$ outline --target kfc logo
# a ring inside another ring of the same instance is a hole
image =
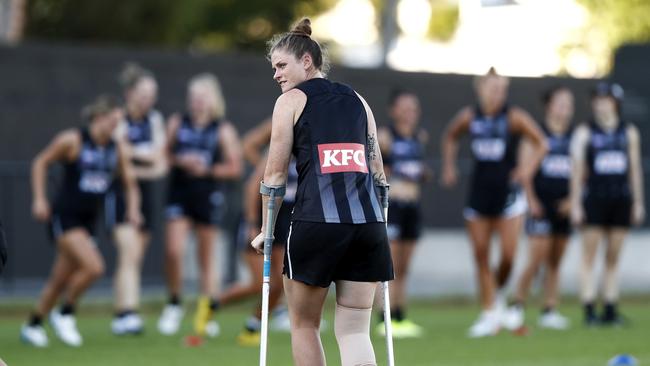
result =
[[[365,155],[365,148],[363,144],[353,143],[335,143],[333,144],[318,144],[318,150],[320,163],[321,173],[325,174],[345,172],[353,172],[368,173]]]

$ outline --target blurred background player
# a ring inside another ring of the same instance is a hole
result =
[[[506,321],[510,329],[517,329],[524,325],[524,308],[532,282],[539,269],[544,265],[544,300],[541,314],[538,320],[539,327],[563,330],[569,326],[569,320],[557,311],[558,294],[559,269],[570,235],[570,215],[569,182],[571,171],[570,142],[572,135],[572,127],[571,122],[574,110],[574,100],[572,92],[565,86],[556,86],[545,92],[542,98],[545,108],[545,118],[541,128],[546,136],[549,151],[542,161],[532,183],[525,186],[529,204],[529,216],[525,226],[529,237],[529,254],[527,264],[518,282],[513,302],[506,315]],[[528,142],[523,141],[521,161],[528,161],[531,148]]]
[[[67,345],[78,347],[82,345],[82,338],[77,329],[74,313],[77,301],[89,286],[104,273],[104,261],[93,238],[95,224],[105,196],[116,176],[120,176],[125,190],[128,221],[135,226],[141,223],[139,208],[139,194],[136,181],[128,161],[129,156],[120,145],[113,140],[114,130],[124,117],[120,104],[114,97],[101,95],[81,113],[90,124],[86,127],[60,132],[49,145],[37,155],[32,165],[33,216],[40,221],[49,221],[51,234],[56,244],[57,253],[50,276],[28,321],[21,329],[21,339],[28,344],[39,347],[47,347],[48,339],[42,324],[44,316],[49,313],[50,322],[56,335]],[[63,183],[57,194],[52,210],[47,197],[47,168],[55,162],[61,162],[64,167]],[[63,305],[58,309],[50,311],[63,294]]]
[[[623,100],[623,89],[616,83],[601,82],[596,85],[591,96],[592,120],[576,129],[571,149],[574,173],[571,179],[571,192],[572,220],[575,224],[582,225],[581,299],[583,303],[585,324],[590,326],[600,323],[607,325],[618,325],[623,322],[617,308],[619,295],[618,278],[618,263],[625,237],[631,224],[640,225],[645,218],[643,180],[640,150],[640,134],[634,125],[621,119],[620,113]],[[594,262],[598,247],[604,238],[606,242],[603,289],[604,308],[599,318],[596,313],[595,304],[597,292],[593,274]]]
[[[377,282],[393,279],[392,264],[382,209],[375,185],[386,185],[374,118],[366,102],[348,86],[324,79],[327,68],[320,45],[311,38],[311,25],[309,19],[303,19],[289,32],[277,35],[269,42],[269,58],[274,71],[274,77],[283,94],[277,99],[273,113],[273,127],[264,182],[267,187],[285,186],[292,152],[295,157],[299,175],[298,186],[284,262],[284,287],[290,313],[293,357],[295,365],[325,365],[325,358],[319,332],[322,310],[331,282],[336,283],[335,333],[340,352],[342,365],[377,365],[369,333],[372,305]],[[252,244],[259,252],[262,248],[267,211],[263,211],[262,230]],[[269,196],[263,196],[263,208],[268,202]]]
[[[390,290],[391,318],[393,326],[393,336],[397,338],[410,337],[419,337],[422,333],[423,329],[406,317],[407,294],[406,289],[409,268],[413,252],[421,231],[420,185],[431,173],[423,162],[428,133],[419,127],[420,111],[419,99],[413,92],[402,90],[393,90],[389,98],[389,114],[391,118],[391,126],[378,129],[378,141],[384,158],[384,167],[390,183],[390,204],[388,224],[388,235],[391,245],[391,254],[396,278],[390,282]],[[384,333],[383,316],[377,330],[380,334]]]
[[[442,138],[443,175],[442,182],[445,187],[456,186],[458,179],[456,164],[459,138],[466,133],[470,135],[470,150],[475,161],[469,189],[467,204],[463,212],[473,249],[477,271],[482,312],[468,332],[468,337],[482,337],[496,334],[501,325],[506,303],[505,287],[509,278],[526,207],[526,199],[520,185],[531,179],[547,149],[545,138],[533,119],[523,109],[507,104],[508,79],[499,75],[492,67],[487,74],[476,79],[475,86],[479,105],[463,107],[450,123]],[[490,248],[491,236],[495,231],[500,235],[501,257],[497,271],[493,274],[490,268]],[[520,136],[530,140],[532,150],[528,161],[517,164],[518,142]]]
[[[113,333],[117,335],[141,333],[143,329],[143,322],[138,313],[140,290],[140,275],[143,257],[151,237],[154,217],[154,181],[163,177],[167,170],[165,150],[165,133],[162,115],[154,107],[157,97],[157,83],[152,73],[136,64],[130,63],[124,67],[119,79],[124,91],[125,103],[125,118],[116,130],[117,139],[122,142],[129,157],[141,194],[141,203],[140,207],[143,217],[142,225],[138,228],[129,225],[126,219],[126,209],[123,190],[119,184],[107,196],[107,221],[114,220],[113,236],[118,251],[117,264],[114,279],[114,298],[115,316],[111,326]]]
[[[174,115],[169,119],[167,136],[171,173],[167,209],[165,267],[169,300],[163,311],[158,323],[158,330],[165,335],[175,334],[178,330],[184,313],[181,303],[182,277],[182,259],[189,231],[193,229],[196,235],[200,278],[200,294],[194,319],[194,331],[199,335],[206,334],[206,327],[218,305],[216,298],[217,287],[213,259],[214,244],[217,234],[217,227],[224,213],[225,198],[220,182],[239,178],[242,173],[242,165],[240,142],[234,126],[225,119],[226,105],[217,78],[211,74],[199,74],[189,81],[187,102],[188,114],[183,116]]]
[[[224,291],[219,298],[220,306],[261,294],[262,284],[263,257],[248,244],[257,235],[262,223],[260,214],[262,209],[259,197],[259,185],[263,178],[267,160],[264,151],[270,140],[271,134],[271,120],[267,119],[247,133],[243,139],[243,149],[245,158],[254,168],[245,183],[243,196],[244,206],[244,216],[239,232],[242,256],[251,275],[251,280],[246,284],[236,284]],[[286,192],[276,220],[271,263],[271,274],[269,298],[269,309],[273,309],[273,320],[272,327],[278,330],[289,330],[289,318],[283,306],[279,305],[283,293],[282,280],[282,273],[283,259],[297,187],[297,172],[293,159],[289,169]],[[246,321],[244,329],[238,337],[238,342],[242,345],[257,346],[260,341],[261,311],[261,303],[256,303],[253,313]]]
[[[3,226],[2,225],[2,221],[0,221],[0,274],[2,274],[2,272],[7,262],[8,257],[8,253],[7,244]]]

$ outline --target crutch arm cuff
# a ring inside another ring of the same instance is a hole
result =
[[[277,197],[282,197],[285,195],[286,191],[286,185],[272,186],[266,185],[262,180],[260,183],[260,194],[266,196],[270,196],[272,191],[274,191],[274,196]]]

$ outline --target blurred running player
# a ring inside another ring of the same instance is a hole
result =
[[[631,123],[622,120],[620,114],[623,97],[623,89],[617,84],[600,81],[592,92],[591,104],[593,119],[577,128],[572,142],[571,153],[573,160],[573,174],[571,178],[571,218],[574,223],[581,226],[583,247],[581,273],[581,299],[583,303],[585,324],[589,326],[598,324],[611,325],[620,325],[622,321],[617,306],[619,296],[618,275],[618,264],[625,237],[631,224],[640,225],[645,218],[643,179],[640,149],[641,141],[638,129]],[[594,260],[600,243],[605,238],[606,244],[603,290],[604,309],[600,316],[596,315],[595,303],[597,291],[593,274]]]
[[[125,118],[116,130],[116,138],[122,142],[133,168],[141,194],[141,211],[143,215],[143,224],[137,229],[126,221],[126,209],[123,190],[119,184],[107,195],[106,210],[107,220],[113,228],[114,240],[118,250],[117,265],[114,277],[114,298],[115,316],[111,324],[112,332],[117,335],[138,334],[143,331],[143,322],[137,311],[139,305],[141,268],[144,254],[150,240],[154,217],[154,198],[153,185],[155,180],[162,178],[166,171],[165,146],[165,134],[162,116],[157,110],[153,109],[157,96],[157,83],[152,73],[136,64],[131,63],[126,65],[120,76],[125,98]]]
[[[234,126],[225,119],[225,103],[220,86],[215,76],[211,74],[200,74],[191,79],[188,86],[187,114],[183,116],[173,115],[168,122],[169,159],[171,166],[171,173],[167,209],[165,265],[169,300],[163,311],[158,323],[158,330],[165,335],[175,334],[178,330],[184,313],[181,303],[182,277],[182,259],[189,230],[193,228],[197,239],[197,255],[200,273],[200,294],[194,319],[194,331],[199,335],[205,335],[207,326],[216,327],[212,316],[218,305],[216,294],[216,282],[213,260],[214,243],[217,235],[217,228],[223,216],[225,199],[220,181],[239,179],[242,173],[242,165],[240,142]]]
[[[390,94],[389,107],[389,114],[391,118],[391,126],[378,129],[378,139],[382,154],[385,158],[384,165],[390,184],[390,205],[388,225],[388,236],[391,243],[391,252],[395,273],[395,280],[390,282],[390,292],[391,316],[393,327],[393,336],[397,338],[418,337],[423,333],[422,328],[408,319],[406,315],[407,296],[406,292],[407,278],[412,256],[421,231],[421,211],[420,207],[421,193],[420,185],[431,173],[423,162],[428,133],[419,127],[420,111],[419,99],[414,93],[402,90],[395,90]],[[382,335],[384,331],[383,318],[376,330]]]
[[[471,143],[470,148],[475,161],[467,203],[463,213],[474,251],[474,258],[476,263],[482,312],[468,332],[468,337],[482,337],[496,334],[500,328],[506,304],[505,287],[509,278],[526,207],[526,199],[521,186],[531,179],[547,150],[545,138],[533,119],[523,109],[507,104],[508,79],[500,75],[492,68],[487,74],[476,79],[475,85],[478,98],[478,105],[464,107],[452,120],[442,138],[442,153],[443,159],[442,182],[445,187],[456,186],[458,179],[456,164],[459,138],[466,134],[470,135]],[[490,243],[493,232],[500,234],[501,258],[497,271],[493,274],[490,268]],[[517,164],[518,142],[520,136],[530,140],[531,148],[530,160]]]
[[[263,258],[248,244],[256,236],[261,225],[261,203],[259,197],[259,185],[263,177],[267,156],[259,153],[269,143],[271,135],[271,120],[267,119],[245,135],[243,139],[243,146],[244,156],[255,168],[246,181],[243,194],[244,208],[244,218],[239,231],[240,242],[246,245],[242,248],[242,256],[251,274],[251,280],[246,284],[236,284],[223,292],[219,298],[220,306],[242,300],[261,293],[262,283]],[[283,199],[283,204],[278,214],[275,226],[274,243],[272,251],[271,285],[269,295],[269,308],[272,309],[276,308],[282,295],[282,260],[290,226],[291,211],[293,207],[297,185],[297,174],[294,161],[290,166],[287,184],[287,191]],[[254,312],[247,320],[243,330],[238,337],[239,344],[249,346],[257,346],[260,341],[261,311],[261,304],[257,303]],[[288,324],[279,324],[283,321],[288,323],[288,318],[283,314],[287,313],[279,309],[274,309],[274,322],[275,328],[288,329]]]
[[[39,300],[27,323],[21,328],[21,340],[38,348],[48,346],[48,338],[42,325],[44,316],[49,313],[50,322],[55,333],[65,344],[76,347],[82,346],[82,338],[76,327],[75,312],[76,303],[88,287],[104,273],[104,261],[93,238],[95,223],[101,210],[105,195],[117,175],[121,176],[126,198],[126,217],[131,224],[140,226],[141,220],[139,209],[140,199],[136,181],[123,146],[113,140],[114,129],[125,116],[116,98],[101,95],[81,113],[90,124],[86,127],[60,132],[49,145],[37,155],[32,164],[33,216],[40,221],[49,221],[50,232],[56,244],[57,252],[52,271]],[[58,192],[52,210],[47,197],[47,168],[55,162],[62,162],[64,169],[63,184]],[[56,310],[52,310],[59,297],[63,297],[63,305]]]
[[[513,303],[506,314],[506,321],[510,329],[518,329],[524,325],[524,306],[534,277],[541,267],[545,267],[544,292],[544,301],[541,314],[538,321],[539,327],[562,330],[569,326],[569,320],[557,311],[559,268],[570,234],[570,217],[569,182],[571,171],[570,143],[572,135],[571,121],[574,110],[574,101],[572,92],[567,87],[557,86],[545,92],[542,98],[545,106],[545,118],[542,129],[545,133],[549,150],[538,170],[531,185],[527,184],[525,188],[528,196],[529,212],[526,228],[529,238],[529,253],[528,262],[518,283]],[[522,160],[529,161],[530,145],[524,141]]]
[[[336,284],[335,334],[339,347],[342,365],[377,365],[369,334],[372,305],[377,282],[393,279],[392,265],[382,209],[375,185],[386,185],[374,118],[366,102],[348,86],[330,81],[323,77],[327,67],[320,45],[311,38],[310,19],[303,19],[289,32],[275,36],[270,42],[269,57],[275,73],[274,77],[283,94],[277,99],[272,118],[273,127],[267,165],[264,176],[263,187],[282,187],[286,184],[291,154],[295,156],[299,178],[284,264],[284,287],[290,313],[293,357],[295,365],[326,365],[319,333],[323,305],[331,282]],[[251,244],[259,251],[263,248],[267,211],[263,210],[262,231]],[[263,196],[263,208],[268,202],[269,196]]]

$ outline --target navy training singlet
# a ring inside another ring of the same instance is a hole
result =
[[[569,182],[572,170],[570,151],[570,146],[573,130],[571,129],[560,135],[556,135],[550,132],[546,126],[541,126],[544,132],[549,146],[549,150],[540,164],[539,169],[534,178],[534,187],[536,193],[542,201],[555,201],[567,197],[569,193]]]
[[[389,155],[384,162],[385,166],[391,167],[391,178],[415,182],[422,181],[424,174],[424,147],[418,138],[416,133],[410,137],[401,136],[391,125],[390,131],[392,138],[392,147]]]
[[[593,120],[590,124],[590,138],[587,149],[588,172],[586,193],[588,196],[609,199],[626,198],[631,196],[629,184],[629,158],[627,128],[627,124],[621,121],[618,127],[611,132],[607,132],[601,129]]]
[[[298,177],[298,187],[292,219],[300,221],[359,224],[364,223],[384,222],[383,211],[369,169],[367,139],[368,135],[366,111],[362,102],[351,87],[320,78],[314,78],[295,86],[307,95],[307,102],[301,115],[294,127],[293,153],[296,158]]]
[[[62,213],[76,213],[93,212],[103,203],[103,198],[115,179],[118,163],[118,158],[116,145],[112,140],[105,146],[98,145],[92,140],[88,128],[81,128],[80,132],[82,145],[76,160],[64,164],[64,171],[63,182],[55,203],[55,211]]]
[[[175,142],[173,146],[173,154],[177,157],[189,155],[196,157],[209,169],[212,165],[221,160],[221,148],[218,135],[219,127],[219,121],[212,121],[207,126],[200,128],[195,127],[192,123],[189,116],[185,116],[175,135]],[[180,189],[207,191],[213,191],[217,186],[217,182],[211,175],[204,177],[195,177],[178,167],[173,167],[171,173],[171,184],[173,188]]]
[[[127,130],[126,132],[128,141],[135,150],[150,150],[152,147],[153,137],[152,118],[159,112],[151,111],[140,120],[135,120],[129,116],[126,116]],[[149,163],[134,159],[133,162],[138,165],[145,165]]]

